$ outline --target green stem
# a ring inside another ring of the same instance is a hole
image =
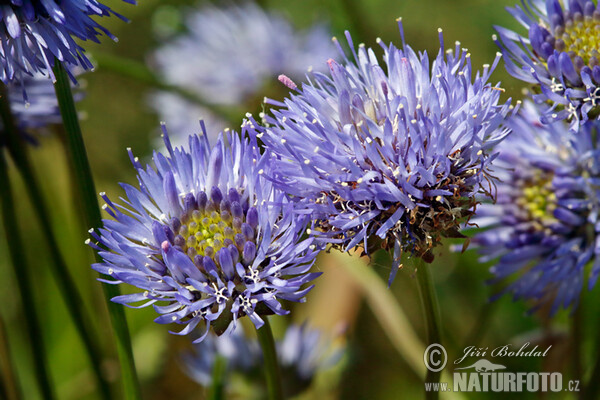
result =
[[[115,73],[124,77],[133,79],[139,82],[157,89],[176,94],[182,98],[201,107],[208,109],[214,114],[230,123],[235,123],[239,118],[242,113],[227,107],[216,105],[208,102],[194,92],[180,86],[165,83],[160,79],[145,65],[134,60],[119,57],[105,53],[95,52],[93,56],[99,67]]]
[[[481,309],[475,322],[475,325],[467,336],[467,340],[463,344],[462,348],[465,348],[469,346],[475,346],[477,347],[480,343],[490,325],[491,318],[494,314],[497,307],[498,301],[487,301]]]
[[[84,221],[86,228],[95,229],[103,225],[97,199],[95,187],[82,135],[78,117],[73,98],[69,78],[60,61],[56,60],[53,70],[56,77],[55,89],[66,134],[66,144],[69,154],[70,164],[75,180],[75,184],[79,191],[80,201],[83,207]],[[121,290],[115,285],[102,285],[114,333],[116,337],[117,351],[121,368],[125,399],[141,399],[141,392],[136,372],[127,321],[122,306],[112,302],[111,299],[119,295]],[[94,254],[97,262],[103,261],[95,251]]]
[[[265,324],[259,329],[257,329],[257,335],[263,353],[264,365],[268,390],[268,400],[283,400],[283,393],[281,383],[281,376],[277,358],[275,344],[271,328],[268,319],[264,318]]]
[[[226,359],[223,356],[217,355],[214,362],[211,385],[208,397],[208,399],[213,400],[224,400],[224,379],[226,371],[227,363]]]
[[[366,300],[378,321],[394,347],[419,378],[423,379],[425,375],[425,369],[423,363],[423,355],[424,347],[411,325],[409,320],[402,308],[385,283],[368,263],[367,258],[361,259],[357,254],[353,256],[337,251],[333,251],[329,254],[339,261],[339,266],[343,268],[363,291]]]
[[[571,325],[570,334],[572,357],[572,370],[574,379],[581,379],[583,375],[582,344],[583,340],[582,311],[582,302],[580,302],[571,319]],[[584,391],[580,391],[580,395],[582,395]],[[583,399],[585,397],[579,397]]]
[[[43,330],[36,310],[33,296],[35,292],[31,280],[30,274],[31,270],[25,255],[25,246],[20,233],[19,226],[15,216],[15,207],[9,182],[9,178],[2,148],[0,146],[0,197],[2,204],[2,214],[10,255],[19,292],[24,311],[23,316],[25,325],[33,353],[35,373],[44,399],[51,400],[56,398],[51,383],[50,375],[47,366],[47,354],[42,338],[44,330]]]
[[[51,221],[49,217],[50,213],[41,191],[39,182],[25,148],[26,144],[16,128],[10,105],[7,89],[4,85],[0,83],[0,112],[5,130],[5,136],[10,153],[22,177],[38,218],[42,226],[49,245],[51,260],[50,267],[63,299],[70,313],[90,359],[103,399],[111,400],[110,386],[103,374],[101,367],[102,361],[101,350],[96,344],[101,342],[95,335],[91,321],[86,317],[87,313],[81,296],[77,290],[77,286],[68,269],[67,264],[60,251],[58,241],[53,231]]]
[[[426,345],[436,344],[441,344],[441,328],[439,308],[437,297],[435,292],[431,273],[429,265],[419,258],[415,259],[416,274],[419,287],[419,292],[423,307],[424,315],[426,319],[427,333],[427,340]],[[441,371],[432,371],[428,368],[425,380],[426,383],[436,383],[440,381]],[[426,394],[426,399],[437,399],[439,394],[437,391],[428,391]]]
[[[0,370],[2,373],[2,398],[9,400],[18,400],[22,399],[22,394],[19,387],[16,375],[16,371],[12,362],[9,342],[7,333],[4,322],[4,321],[0,315]]]
[[[600,394],[600,342],[595,343],[597,347],[596,351],[597,351],[592,371],[579,396],[580,399],[595,399],[599,398]],[[584,377],[581,374],[579,377],[575,376],[574,379],[580,379]]]

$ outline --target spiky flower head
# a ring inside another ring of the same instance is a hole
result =
[[[51,125],[58,124],[62,122],[53,84],[47,77],[40,74],[36,74],[32,77],[26,76],[19,82],[12,82],[7,85],[8,96],[10,101],[11,109],[17,127],[26,138],[33,139],[33,134],[41,132]],[[80,100],[83,96],[83,92],[77,90],[75,93],[75,100]]]
[[[286,330],[284,337],[275,343],[277,351],[278,363],[281,368],[283,381],[287,396],[297,394],[309,386],[315,374],[334,366],[340,360],[344,350],[341,345],[333,345],[329,339],[324,337],[323,332],[310,327],[306,324],[299,325],[291,324]],[[209,386],[212,382],[214,367],[217,357],[224,358],[227,368],[228,374],[240,374],[251,380],[260,378],[263,355],[257,339],[248,337],[241,328],[228,335],[226,334],[219,337],[209,334],[206,339],[194,346],[194,352],[185,354],[184,358],[185,368],[188,375],[197,382],[204,386]],[[231,378],[225,381],[231,382]]]
[[[363,45],[355,53],[350,34],[345,34],[355,57],[353,61],[346,59],[343,66],[330,59],[330,74],[318,74],[283,103],[266,100],[277,107],[267,119],[268,127],[259,135],[270,150],[279,155],[273,179],[281,188],[295,197],[307,199],[307,208],[319,218],[317,229],[346,249],[361,245],[368,253],[372,239],[379,238],[385,249],[395,248],[397,261],[403,249],[430,262],[433,258],[432,250],[443,236],[460,236],[458,226],[472,215],[476,203],[474,194],[481,190],[491,156],[490,148],[507,134],[499,125],[509,111],[509,104],[498,105],[501,89],[486,82],[500,58],[495,59],[493,66],[485,65],[482,72],[473,73],[469,54],[457,42],[455,49],[445,50],[440,29],[440,50],[431,65],[426,52],[418,54],[405,44],[402,49],[378,41],[384,52],[385,69],[380,66],[374,52]],[[397,269],[393,267],[390,281]]]
[[[325,62],[335,50],[329,39],[330,34],[324,25],[315,25],[304,31],[299,31],[293,27],[289,20],[273,11],[265,11],[251,1],[222,7],[208,6],[190,10],[184,19],[185,33],[157,49],[153,56],[159,71],[166,82],[185,88],[199,97],[207,104],[233,106],[245,103],[252,109],[260,105],[265,91],[280,85],[266,85],[275,81],[278,75],[285,74],[295,79],[302,79],[309,68],[326,69]],[[199,116],[206,120],[208,125],[217,124],[223,129],[222,119],[187,99],[181,98],[164,108],[164,95],[152,95],[152,104],[163,121],[185,127],[178,135],[197,133]],[[180,110],[176,113],[168,113],[176,107]]]
[[[600,240],[598,219],[600,207],[598,184],[600,176],[600,153],[598,149],[598,130],[600,122],[590,121],[582,126],[579,135],[572,135],[566,123],[561,121],[543,126],[539,121],[541,111],[529,102],[522,110],[521,114],[507,122],[514,132],[498,148],[500,154],[494,164],[499,180],[496,204],[482,204],[478,209],[474,223],[487,230],[475,235],[473,241],[483,255],[482,261],[497,260],[491,270],[495,277],[494,282],[510,280],[503,293],[512,293],[515,299],[531,299],[538,305],[551,304],[551,312],[577,305],[584,282],[586,265],[592,263],[588,283],[590,289],[594,286],[600,272]]]
[[[600,8],[591,0],[525,0],[522,7],[518,5],[507,10],[529,31],[526,37],[502,27],[496,27],[498,38],[494,38],[504,54],[504,58],[508,72],[519,79],[539,86],[534,98],[537,103],[548,103],[540,116],[543,124],[556,120],[568,119],[571,123],[571,129],[576,131],[580,123],[590,119],[597,119],[600,113]]]
[[[26,76],[19,82],[12,82],[6,85],[6,91],[15,125],[15,127],[24,139],[28,142],[34,144],[38,143],[37,138],[49,132],[52,126],[62,123],[60,112],[53,84],[47,77],[36,73],[33,77]],[[73,86],[74,98],[77,102],[84,97],[84,92]],[[0,129],[4,130],[4,121],[0,120]],[[0,137],[0,147],[5,144]],[[77,74],[81,71],[76,70],[73,74]]]
[[[32,0],[7,0],[0,5],[0,65],[0,80],[5,83],[15,80],[20,81],[26,76],[36,73],[53,76],[52,68],[56,59],[69,66],[79,66],[85,69],[92,69],[92,64],[84,54],[84,50],[75,39],[98,42],[98,37],[104,34],[115,40],[117,39],[91,17],[96,16],[108,16],[112,14],[122,18],[107,6],[96,0],[50,0],[46,1]],[[128,3],[136,4],[134,0],[122,0]]]
[[[138,174],[139,188],[123,184],[127,197],[123,206],[114,204],[104,193],[105,209],[115,220],[104,220],[104,228],[92,233],[95,242],[88,241],[105,261],[92,267],[111,278],[108,283],[127,283],[142,290],[138,293],[116,297],[112,301],[124,304],[143,302],[141,307],[152,305],[160,315],[155,321],[159,323],[178,323],[186,326],[179,334],[188,334],[202,321],[205,330],[197,341],[202,340],[212,325],[219,335],[229,326],[234,329],[237,318],[247,315],[258,329],[263,324],[262,315],[287,313],[280,304],[281,300],[301,301],[312,287],[304,285],[320,274],[309,272],[319,249],[310,238],[302,238],[307,220],[295,213],[283,194],[275,191],[262,175],[271,168],[272,156],[267,153],[261,155],[254,140],[248,138],[249,124],[244,125],[241,139],[238,134],[220,135],[214,148],[210,148],[206,135],[189,137],[189,150],[172,147],[165,130],[165,145],[169,154],[154,153],[154,167],[143,168],[136,157],[130,156]]]

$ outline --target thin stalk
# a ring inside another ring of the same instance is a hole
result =
[[[584,387],[582,393],[579,398],[591,399],[595,399],[599,397],[600,391],[600,354],[596,356],[595,361],[592,372],[587,383]],[[600,350],[600,345],[597,349]]]
[[[570,335],[572,356],[572,370],[574,379],[581,379],[583,376],[582,344],[583,340],[583,321],[582,317],[583,313],[582,306],[582,302],[580,302],[571,319]],[[579,394],[582,395],[583,391]]]
[[[41,224],[48,242],[51,260],[50,267],[63,299],[74,322],[77,330],[83,342],[97,380],[102,397],[107,400],[111,400],[110,385],[103,374],[101,367],[102,362],[101,349],[96,345],[100,343],[99,337],[95,337],[95,331],[90,320],[86,317],[87,313],[82,298],[70,273],[65,260],[60,251],[58,241],[54,233],[49,216],[50,212],[40,189],[39,181],[35,174],[29,157],[25,150],[25,144],[20,134],[16,128],[9,101],[8,93],[4,85],[0,83],[0,112],[5,130],[5,136],[10,153],[26,185],[25,186],[34,207],[35,213]]]
[[[281,375],[278,363],[274,339],[268,319],[264,318],[265,324],[259,329],[257,329],[257,335],[263,354],[264,363],[268,392],[268,400],[283,400],[283,393],[281,383]]]
[[[240,113],[230,108],[217,105],[208,102],[194,92],[180,86],[165,83],[160,79],[147,67],[143,64],[134,60],[119,57],[105,53],[99,52],[95,52],[93,56],[99,67],[117,74],[124,77],[130,78],[156,89],[176,94],[182,98],[201,107],[211,110],[212,113],[225,120],[232,123],[236,122]]]
[[[493,316],[498,304],[500,304],[496,301],[487,301],[481,309],[476,320],[475,325],[467,336],[467,340],[463,344],[462,348],[465,348],[469,346],[474,346],[478,347],[481,341],[490,325],[491,317]]]
[[[56,77],[55,89],[66,134],[66,144],[69,155],[70,165],[83,209],[84,222],[87,228],[95,229],[103,225],[97,199],[95,187],[82,135],[78,117],[74,102],[68,75],[60,61],[56,60],[53,70]],[[114,333],[116,337],[117,351],[120,363],[125,397],[127,399],[141,399],[141,391],[137,377],[127,322],[122,306],[112,302],[112,298],[120,294],[119,288],[115,285],[102,285]],[[103,261],[95,251],[94,254],[97,262]]]
[[[368,258],[362,259],[357,254],[353,256],[333,250],[330,254],[338,260],[340,265],[354,280],[364,292],[366,300],[390,341],[401,356],[419,378],[423,379],[425,375],[425,369],[423,363],[423,352],[425,348],[412,327],[408,318],[385,283],[368,264]]]
[[[19,387],[14,366],[12,362],[9,342],[7,333],[4,322],[0,315],[0,370],[2,373],[2,398],[9,400],[22,400],[22,394]]]
[[[226,360],[223,356],[217,355],[214,363],[212,375],[212,380],[210,389],[208,399],[213,400],[224,400],[224,379],[226,371],[227,364]]]
[[[44,330],[41,325],[33,297],[34,291],[30,275],[31,270],[25,255],[25,246],[20,233],[19,226],[15,214],[15,208],[6,165],[1,146],[0,149],[0,197],[2,205],[2,213],[11,262],[13,266],[19,293],[24,310],[23,317],[34,359],[34,368],[36,376],[43,398],[47,400],[56,399],[52,385],[47,363],[47,353],[42,339]]]
[[[441,344],[440,314],[438,302],[433,283],[431,272],[428,264],[419,258],[416,258],[415,265],[420,297],[422,302],[424,315],[426,320],[427,332],[427,340],[426,345]],[[425,380],[426,383],[436,383],[440,381],[441,371],[432,371],[428,368]],[[426,394],[426,399],[431,400],[438,398],[439,393],[435,391],[428,391]]]
[[[423,361],[423,355],[425,347],[414,330],[408,318],[387,284],[369,265],[368,257],[360,257],[356,254],[352,255],[335,251],[329,253],[338,260],[341,267],[354,279],[356,284],[361,288],[368,304],[388,338],[400,355],[421,380],[425,377],[425,367]],[[443,392],[439,395],[444,399],[451,400],[461,400],[465,397],[457,392]],[[443,381],[450,381],[451,377],[446,372],[442,372]]]

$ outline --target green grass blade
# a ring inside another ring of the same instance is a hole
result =
[[[210,387],[208,396],[206,397],[210,400],[225,400],[225,378],[227,366],[227,360],[222,356],[217,354],[215,360],[213,368],[211,387]]]
[[[87,228],[97,228],[102,226],[102,221],[92,175],[71,90],[70,82],[67,72],[59,61],[55,59],[55,66],[53,70],[56,77],[55,88],[60,110],[66,133],[66,144],[69,155],[70,165],[83,209],[84,221]],[[122,306],[112,302],[110,299],[120,294],[119,288],[114,285],[102,285],[113,329],[116,339],[118,357],[120,362],[125,399],[141,399],[141,391],[137,377],[128,326]],[[94,252],[97,261],[102,262],[101,258]]]
[[[333,250],[330,254],[339,260],[339,264],[354,280],[357,285],[362,288],[366,300],[374,315],[400,356],[403,358],[416,375],[423,379],[426,373],[423,357],[425,346],[414,330],[408,318],[387,285],[368,264],[367,260],[357,256],[353,256]],[[439,394],[443,399],[452,400],[459,400],[465,397],[459,393],[449,392],[444,392]],[[444,371],[441,378],[446,382],[451,382],[451,375]]]
[[[0,315],[0,369],[1,377],[0,379],[2,387],[1,392],[2,396],[1,398],[8,400],[21,400],[23,397],[18,383],[16,371],[12,362],[10,347],[4,321]]]
[[[2,214],[9,250],[9,254],[14,270],[15,278],[24,311],[22,315],[31,345],[34,361],[34,370],[44,400],[52,400],[56,398],[51,382],[47,361],[47,353],[42,339],[44,331],[40,323],[33,296],[35,292],[31,283],[30,269],[25,256],[25,246],[19,231],[19,225],[16,219],[13,195],[10,187],[8,174],[4,154],[0,147],[0,195]],[[0,102],[0,108],[4,110],[6,102]]]
[[[9,151],[22,177],[31,200],[37,217],[41,224],[48,242],[51,261],[50,266],[61,295],[74,322],[77,330],[83,342],[99,386],[102,397],[106,400],[111,400],[110,385],[101,370],[102,361],[100,344],[101,340],[94,335],[95,331],[85,309],[84,303],[73,278],[61,253],[57,238],[52,228],[52,224],[49,217],[50,213],[41,191],[39,182],[25,148],[27,145],[15,127],[15,122],[10,110],[10,104],[5,104],[2,114],[2,118],[6,131],[6,140]],[[8,102],[8,92],[3,84],[0,88],[0,101]]]
[[[275,343],[269,321],[268,321],[267,317],[263,317],[265,324],[259,329],[257,329],[257,335],[263,354],[263,366],[266,378],[269,400],[283,400],[283,392],[281,378],[281,374],[277,357]]]
[[[419,288],[419,292],[423,307],[423,315],[425,319],[427,328],[427,340],[426,345],[433,345],[431,344],[441,345],[441,323],[439,306],[437,297],[429,264],[425,263],[421,258],[415,257],[416,276]],[[440,381],[441,371],[436,371],[428,370],[425,378],[425,382],[430,383],[436,383]],[[430,391],[426,393],[426,399],[435,400],[439,398],[439,391]]]
[[[208,102],[194,92],[180,86],[165,83],[161,80],[145,65],[134,60],[124,58],[105,53],[95,52],[93,56],[94,60],[98,63],[98,67],[114,73],[124,77],[133,79],[139,82],[154,88],[175,94],[188,101],[204,108],[210,109],[212,113],[221,118],[232,123],[237,122],[240,115],[244,115],[238,110],[234,110],[230,107],[225,107],[213,104]]]

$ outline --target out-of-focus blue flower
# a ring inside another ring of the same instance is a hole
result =
[[[209,104],[238,105],[258,97],[257,104],[263,97],[265,83],[271,82],[277,86],[276,77],[281,74],[302,79],[309,68],[320,70],[326,69],[326,62],[335,52],[327,29],[319,24],[304,32],[298,32],[287,19],[273,12],[266,12],[250,1],[239,5],[231,5],[224,8],[205,6],[188,14],[185,19],[186,33],[158,48],[153,57],[165,81],[194,92]],[[198,120],[197,113],[203,111],[197,105],[190,104],[182,108],[177,120],[184,121]],[[162,120],[179,125],[189,124],[189,122],[178,122],[167,112],[163,110],[164,102],[151,100],[152,104]],[[197,124],[180,133],[186,135],[198,132]],[[213,118],[208,113],[205,118],[211,122]],[[189,103],[188,99],[180,102]],[[193,111],[189,116],[186,111]]]
[[[571,120],[571,129],[576,131],[580,122],[585,122],[590,117],[597,118],[600,104],[600,28],[600,10],[592,0],[570,0],[569,2],[556,0],[525,0],[522,7],[518,5],[507,10],[528,30],[528,37],[524,37],[514,32],[501,27],[496,27],[499,38],[494,38],[505,56],[505,61],[508,72],[517,78],[540,86],[540,92],[533,97],[539,103],[550,102],[551,106],[546,107],[540,117],[543,123],[565,119]]]
[[[105,261],[94,265],[94,269],[112,278],[108,283],[128,283],[142,290],[138,293],[116,297],[113,301],[124,304],[143,302],[140,307],[152,305],[160,315],[155,321],[159,323],[176,323],[186,325],[179,334],[188,334],[201,322],[206,326],[198,342],[207,334],[211,325],[219,335],[229,326],[234,330],[237,318],[248,315],[257,328],[263,325],[262,315],[286,313],[279,300],[301,301],[312,286],[304,286],[318,275],[309,271],[319,250],[311,238],[301,239],[306,226],[306,218],[296,215],[282,193],[275,191],[262,175],[272,167],[272,156],[267,153],[261,155],[254,140],[248,138],[249,124],[244,124],[242,138],[237,134],[220,135],[215,147],[211,149],[206,136],[189,136],[189,150],[172,147],[165,129],[165,145],[169,154],[154,153],[155,168],[142,166],[130,153],[132,161],[138,173],[139,188],[122,184],[127,196],[122,207],[115,204],[103,193],[104,208],[115,220],[104,220],[104,228],[91,233],[96,242],[89,242]]]
[[[31,141],[35,141],[34,134],[44,132],[46,128],[52,125],[62,123],[60,112],[53,84],[47,77],[40,74],[36,74],[32,77],[26,76],[19,82],[12,82],[7,85],[8,96],[16,126],[24,137]],[[75,100],[80,100],[83,96],[82,91],[75,91]],[[0,121],[0,129],[2,126],[2,121]],[[26,102],[23,101],[25,96]]]
[[[362,245],[367,253],[372,239],[379,238],[387,250],[395,249],[395,258],[399,264],[400,250],[406,250],[430,262],[433,257],[432,250],[443,236],[460,236],[459,225],[471,216],[476,202],[474,195],[482,189],[489,163],[494,156],[491,147],[503,139],[507,131],[498,127],[509,111],[509,104],[498,105],[501,89],[486,82],[498,62],[499,55],[492,66],[486,65],[481,73],[472,71],[470,55],[459,46],[446,51],[440,30],[441,49],[431,65],[427,53],[417,54],[404,43],[403,50],[379,42],[384,51],[385,68],[381,67],[373,51],[361,45],[356,53],[350,35],[346,35],[354,56],[354,62],[346,59],[344,65],[329,60],[330,74],[314,74],[314,78],[282,103],[272,100],[266,101],[281,108],[273,110],[273,117],[267,117],[268,128],[259,135],[269,149],[280,156],[271,178],[281,188],[295,197],[308,199],[307,211],[323,219],[317,222],[317,229],[347,249]],[[397,269],[393,267],[390,283]]]
[[[200,132],[200,125],[199,121],[203,120],[206,127],[206,132],[212,135],[209,140],[216,140],[218,133],[227,129],[227,123],[221,118],[213,113],[209,109],[193,103],[176,94],[162,91],[153,93],[150,99],[150,104],[158,113],[162,121],[168,121],[169,130],[174,133],[170,135],[170,141],[174,147],[181,146],[187,146],[188,142],[188,135]],[[158,139],[155,132],[152,136],[157,148],[164,148],[164,144],[162,138]]]
[[[53,78],[52,68],[55,58],[68,65],[89,69],[93,66],[84,54],[84,49],[76,43],[76,39],[98,41],[98,37],[104,34],[116,40],[114,36],[93,19],[92,16],[108,16],[112,14],[122,18],[108,7],[97,0],[63,0],[59,1],[49,0],[11,0],[0,3],[0,62],[2,67],[0,71],[0,80],[6,83],[16,80],[20,82],[25,76],[37,73],[48,74]],[[122,0],[129,3],[135,4],[135,0]]]
[[[570,133],[567,124],[560,121],[544,126],[539,121],[540,111],[531,103],[522,108],[522,113],[508,122],[513,131],[507,140],[497,146],[500,154],[494,163],[495,171],[500,181],[497,188],[497,200],[495,204],[484,204],[479,207],[473,222],[489,229],[477,234],[473,239],[483,256],[482,262],[500,257],[491,271],[495,276],[494,281],[512,280],[505,291],[513,294],[516,299],[533,299],[537,304],[552,303],[552,314],[560,307],[576,306],[583,284],[586,264],[593,263],[588,283],[590,289],[594,286],[600,272],[600,242],[598,216],[600,205],[599,197],[600,155],[597,136],[600,122],[590,121],[582,126],[579,134],[575,136]]]
[[[313,377],[317,372],[334,366],[340,359],[343,353],[343,347],[332,348],[330,341],[323,341],[323,333],[304,325],[291,325],[287,328],[284,338],[280,341],[276,341],[278,360],[282,371],[285,389],[289,391],[293,388],[296,393],[309,386]],[[184,359],[186,371],[191,378],[204,386],[211,386],[215,361],[217,356],[223,357],[226,362],[228,373],[238,373],[251,377],[254,372],[261,371],[262,362],[262,353],[257,339],[247,338],[242,329],[238,329],[230,335],[225,334],[219,337],[210,334],[203,342],[195,345],[194,354],[186,354]]]

